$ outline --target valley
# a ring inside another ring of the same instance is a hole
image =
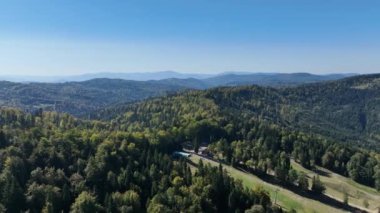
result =
[[[0,0],[0,213],[380,213],[380,0],[348,0],[326,1],[285,0],[221,1],[129,0],[95,1],[73,0],[56,1],[48,0]]]
[[[224,212],[228,209],[252,210],[263,208],[267,211],[282,212],[356,212],[361,211],[376,212],[378,207],[380,183],[380,162],[378,134],[379,119],[376,115],[379,111],[377,103],[379,95],[379,75],[364,75],[333,81],[288,87],[238,86],[212,88],[203,90],[185,89],[178,92],[174,86],[171,94],[163,94],[143,100],[107,105],[107,101],[96,104],[98,99],[119,100],[125,91],[135,91],[133,82],[100,79],[82,83],[67,83],[63,89],[53,84],[31,84],[41,97],[53,98],[46,91],[80,95],[66,97],[75,107],[69,109],[83,113],[88,113],[85,119],[51,109],[25,110],[4,106],[0,110],[0,157],[1,163],[0,184],[4,189],[0,194],[0,208],[14,211],[32,209],[37,212],[47,208],[73,210],[84,200],[96,211],[119,211],[178,212],[188,209],[197,212]],[[222,169],[216,161],[203,158],[204,163],[199,163],[200,156],[191,155],[191,163],[173,154],[185,147],[196,150],[201,149],[214,159],[224,164]],[[168,87],[164,86],[162,91],[157,89],[151,92],[164,92]],[[33,108],[33,104],[26,101],[25,106]],[[140,88],[150,87],[150,81]],[[8,83],[17,88],[18,84]],[[76,89],[84,90],[79,94]],[[90,99],[83,98],[90,94]]]
[[[173,72],[160,72],[158,73],[112,74],[99,74],[68,77],[57,77],[57,82],[53,81],[48,83],[36,81],[24,81],[18,82],[0,81],[0,106],[15,107],[30,111],[34,111],[39,109],[69,113],[79,117],[87,118],[93,112],[104,108],[122,104],[144,100],[149,98],[168,95],[187,90],[196,90],[224,86],[232,86],[257,84],[257,85],[277,87],[284,86],[294,86],[306,83],[329,81],[344,78],[350,74],[322,75],[316,75],[305,73],[283,74],[278,73],[270,74],[250,73],[239,74],[229,73],[212,76],[205,76],[193,74],[184,74]],[[0,79],[11,80],[13,78],[0,78]]]

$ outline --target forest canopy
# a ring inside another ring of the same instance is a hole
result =
[[[292,88],[275,88],[252,86],[218,88],[201,91],[190,91],[128,104],[122,104],[92,113],[91,119],[77,118],[69,114],[38,110],[27,112],[12,108],[0,108],[0,211],[15,212],[25,211],[36,212],[235,212],[253,211],[280,212],[284,210],[274,205],[267,191],[260,188],[244,188],[242,183],[230,177],[222,167],[213,167],[202,162],[195,166],[184,158],[174,157],[173,153],[189,145],[197,152],[201,146],[207,146],[209,154],[213,159],[260,176],[272,176],[278,184],[295,187],[307,193],[322,194],[326,188],[318,176],[313,177],[310,187],[305,174],[294,170],[290,164],[293,160],[309,170],[318,167],[325,168],[380,191],[379,116],[379,75],[372,76],[356,77],[333,82],[308,85]]]

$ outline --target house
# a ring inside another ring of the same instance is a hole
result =
[[[191,154],[186,152],[176,151],[173,153],[174,158],[175,157],[182,157],[187,158],[191,157]]]
[[[206,146],[200,146],[198,150],[198,154],[201,155],[206,155],[208,152],[208,147]]]

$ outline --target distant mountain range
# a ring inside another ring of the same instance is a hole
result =
[[[206,75],[196,74],[182,74],[174,72],[163,72],[159,73],[141,73],[132,75],[128,74],[98,74],[77,76],[74,81],[59,83],[40,83],[36,82],[22,83],[18,83],[7,81],[0,81],[0,107],[17,107],[26,110],[35,110],[40,108],[70,113],[77,116],[83,116],[92,111],[115,104],[137,101],[152,97],[156,97],[191,89],[205,89],[222,86],[255,85],[277,87],[294,86],[307,83],[336,80],[350,75],[348,74],[320,75],[316,75],[305,73],[282,74],[276,73],[269,74],[259,73],[252,74],[242,73],[238,74],[232,73],[221,74],[210,77]],[[119,79],[109,79],[112,78],[121,78],[126,77],[145,79],[156,79],[143,81]],[[110,78],[97,78],[89,80],[80,81],[88,78],[97,77],[101,77],[105,75]]]
[[[0,80],[10,81],[15,82],[38,82],[53,83],[76,82],[85,81],[98,78],[120,79],[127,80],[143,81],[154,80],[159,80],[173,78],[183,79],[190,78],[202,79],[214,76],[215,75],[209,74],[183,73],[171,71],[160,71],[158,72],[144,72],[138,73],[140,72],[130,73],[115,73],[109,72],[95,73],[91,73],[79,75],[65,76],[15,76],[17,75],[0,76]]]
[[[129,102],[143,99],[151,97],[165,95],[171,92],[179,91],[186,88],[185,87],[167,84],[156,81],[135,81],[116,79],[94,79],[88,81],[78,82],[56,83],[16,83],[4,81],[0,82],[0,106],[7,107],[15,107],[30,111],[42,108],[46,110],[65,112],[78,116],[84,115],[91,111],[117,103]]]
[[[266,82],[276,81],[283,82],[283,80],[291,82],[297,82],[306,83],[310,81],[327,80],[333,80],[354,75],[350,73],[340,74],[316,75],[305,73],[263,73],[241,72],[225,72],[217,74],[186,73],[170,71],[161,71],[159,72],[123,73],[110,73],[106,72],[100,73],[92,73],[80,75],[64,76],[28,76],[6,75],[0,76],[0,80],[15,82],[36,82],[53,83],[76,82],[85,81],[98,78],[120,79],[137,81],[160,80],[175,78],[178,79],[187,79],[192,78],[202,80],[207,80],[213,86],[223,84],[227,81],[231,85],[241,82],[252,83],[251,81],[260,82],[263,80]],[[271,78],[275,78],[272,81]]]
[[[225,86],[253,85],[252,84],[264,86],[272,86],[276,87],[281,86],[291,86],[303,84],[307,83],[311,83],[323,81],[336,80],[355,75],[353,74],[337,74],[321,75],[317,75],[306,73],[268,73],[238,74],[230,73],[216,76],[202,80],[210,87]]]

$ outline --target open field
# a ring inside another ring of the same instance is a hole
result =
[[[242,181],[243,185],[249,188],[253,188],[259,186],[261,186],[270,193],[271,198],[274,203],[277,191],[277,203],[285,209],[288,210],[293,209],[299,212],[319,212],[323,213],[332,212],[347,212],[342,209],[336,208],[312,199],[306,198],[295,193],[289,190],[279,186],[268,183],[253,175],[236,169],[230,166],[224,165],[223,166],[230,175],[236,179]],[[195,163],[198,163],[201,157],[196,155],[191,155],[190,160]],[[219,164],[216,162],[208,159],[202,158],[205,163],[209,163],[212,165],[216,166]]]
[[[319,171],[321,181],[325,184],[326,188],[325,194],[338,200],[342,201],[344,190],[348,193],[349,198],[348,203],[351,205],[356,206],[371,212],[376,212],[377,208],[380,207],[380,192],[378,192],[374,189],[357,183],[350,179],[320,167],[316,167]],[[292,167],[296,170],[305,172],[308,176],[311,185],[311,178],[318,174],[315,172],[307,169],[303,167],[296,162],[292,161]],[[363,205],[365,199],[368,203],[368,208],[365,208],[364,203]]]

